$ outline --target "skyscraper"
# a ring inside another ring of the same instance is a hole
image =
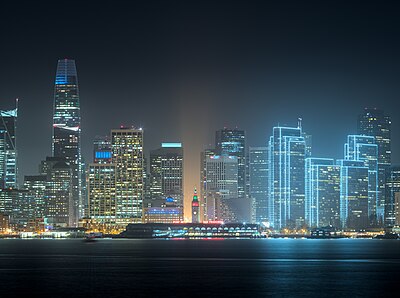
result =
[[[384,217],[380,214],[379,203],[379,196],[380,194],[378,186],[378,147],[373,136],[359,135],[348,135],[347,142],[345,145],[345,160],[355,161],[359,161],[363,162],[363,165],[368,168],[368,214],[371,224],[375,224]]]
[[[144,170],[143,149],[143,130],[132,128],[121,128],[111,130],[112,162],[116,168],[116,183],[115,187],[116,195],[116,211],[117,223],[121,225],[126,225],[135,222],[142,222],[143,216],[143,198],[144,194],[143,179]]]
[[[228,210],[232,205],[233,201],[238,200],[238,159],[234,156],[221,156],[215,155],[206,157],[206,172],[205,193],[203,198],[205,202],[207,220],[215,220],[234,221],[232,211],[234,210]]]
[[[332,225],[335,227],[340,227],[340,166],[334,164],[334,160],[327,158],[306,158],[305,187],[305,216],[308,227],[322,227]]]
[[[274,127],[272,136],[270,137],[268,154],[269,154],[268,188],[269,192],[269,219],[273,228],[278,229],[286,227],[301,227],[305,222],[305,165],[306,143],[302,133],[301,127]]]
[[[151,184],[150,188],[152,196],[152,199],[172,197],[175,203],[178,207],[183,209],[183,149],[181,143],[162,143],[161,148],[150,151],[150,170]]]
[[[385,218],[385,226],[389,227],[393,227],[396,223],[396,194],[398,195],[400,192],[400,166],[393,166],[388,169],[386,187],[386,195]]]
[[[81,127],[80,104],[77,74],[75,64],[75,60],[67,59],[58,60],[55,83],[54,96],[53,129],[52,151],[54,157],[63,157],[72,169],[72,203],[70,216],[72,225],[77,225],[79,218],[83,216],[85,204],[82,195],[82,174],[81,141]]]
[[[364,229],[369,225],[368,207],[369,195],[369,168],[365,165],[363,161],[353,160],[338,160],[337,163],[340,167],[340,217],[342,228],[359,230]]]
[[[18,112],[17,99],[16,104],[16,108],[12,110],[0,110],[0,178],[0,188],[18,188],[18,177],[17,156],[18,158],[17,149],[17,145],[16,128]]]
[[[244,130],[225,128],[217,131],[216,132],[215,149],[216,155],[227,156],[236,156],[238,160],[238,198],[245,198],[247,194],[246,183],[246,135]]]
[[[263,222],[268,221],[268,147],[249,147],[249,195],[252,200],[254,200],[255,218],[256,222]]]
[[[384,111],[370,108],[366,108],[363,114],[360,114],[358,118],[358,134],[363,135],[371,136],[375,137],[375,140],[378,147],[378,188],[379,192],[378,196],[377,209],[376,211],[378,220],[382,223],[384,220],[384,213],[385,205],[389,203],[390,198],[386,197],[387,192],[385,191],[386,179],[386,174],[391,164],[391,121],[390,117],[384,114]]]
[[[208,157],[216,155],[215,154],[215,149],[206,149],[200,153],[200,187],[201,207],[200,216],[204,222],[208,220],[207,216],[206,203],[206,190],[205,190],[207,178],[206,174],[207,172],[207,164],[206,162]]]

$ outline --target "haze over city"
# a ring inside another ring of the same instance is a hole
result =
[[[207,1],[186,3],[178,1],[149,1],[145,3],[121,3],[110,5],[81,4],[73,13],[56,5],[50,8],[41,3],[35,14],[30,13],[33,4],[18,6],[9,3],[1,14],[3,46],[0,50],[4,59],[0,72],[3,87],[0,92],[4,108],[13,106],[15,98],[20,98],[18,128],[20,174],[35,174],[38,162],[51,152],[51,124],[56,60],[63,58],[76,59],[80,87],[83,155],[87,163],[91,161],[92,143],[95,136],[108,134],[110,129],[123,124],[144,127],[146,151],[157,148],[162,141],[182,141],[185,149],[185,194],[190,197],[193,187],[199,185],[199,152],[209,144],[213,144],[215,130],[225,127],[246,129],[248,146],[265,146],[274,125],[281,124],[296,125],[298,117],[303,117],[303,129],[313,136],[313,155],[341,158],[346,135],[356,132],[356,117],[366,106],[384,109],[392,118],[393,164],[400,161],[399,119],[396,113],[398,109],[399,79],[399,26],[394,1],[385,3],[365,2],[350,6],[343,2],[321,3],[317,1],[276,3],[256,2],[245,6],[241,1],[217,2]]]

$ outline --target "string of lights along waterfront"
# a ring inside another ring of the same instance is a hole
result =
[[[57,62],[54,90],[52,134],[52,156],[43,156],[43,161],[39,162],[39,172],[24,176],[24,182],[18,181],[18,99],[11,110],[1,106],[0,137],[0,233],[7,234],[25,232],[39,233],[69,228],[79,228],[111,234],[118,234],[133,224],[158,224],[181,225],[188,221],[198,228],[202,225],[246,223],[280,233],[284,230],[299,231],[328,227],[344,231],[382,230],[386,228],[397,228],[400,224],[400,168],[391,164],[391,118],[382,110],[367,108],[354,118],[358,133],[343,137],[343,157],[337,160],[328,156],[318,157],[313,155],[312,137],[302,128],[302,119],[294,126],[277,126],[272,128],[270,137],[266,134],[264,146],[250,146],[244,129],[221,128],[215,132],[215,146],[210,146],[202,152],[197,161],[200,166],[200,180],[197,185],[193,185],[193,198],[184,200],[184,145],[179,139],[162,142],[159,148],[144,148],[145,131],[141,127],[129,126],[112,127],[93,140],[93,159],[87,164],[83,162],[81,150],[81,116],[77,69],[73,59],[61,59]],[[190,203],[191,214],[184,213],[185,201]]]

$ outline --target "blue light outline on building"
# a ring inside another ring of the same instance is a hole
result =
[[[180,148],[182,147],[182,143],[176,142],[166,142],[164,143],[165,142],[161,143],[161,147],[164,148]]]

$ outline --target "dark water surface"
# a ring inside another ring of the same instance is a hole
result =
[[[261,297],[266,296],[291,297],[400,297],[400,240],[344,239],[316,240],[306,239],[208,240],[100,240],[94,243],[86,243],[80,240],[31,240],[11,239],[0,241],[0,297],[32,297],[40,295],[44,297],[224,297]]]

